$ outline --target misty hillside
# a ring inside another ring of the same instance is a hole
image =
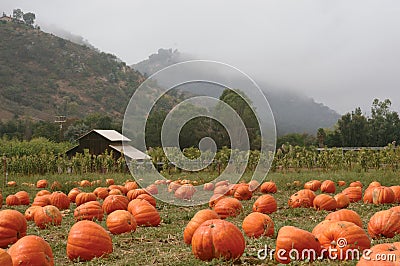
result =
[[[122,119],[127,104],[132,94],[144,78],[139,72],[133,70],[113,55],[99,52],[89,48],[55,36],[30,27],[26,25],[12,22],[2,22],[0,26],[0,115],[1,121],[17,117],[27,117],[35,119],[53,120],[55,115],[66,115],[70,117],[81,117],[89,113],[96,112],[111,115]]]
[[[336,123],[340,116],[338,113],[321,103],[317,103],[310,97],[286,90],[282,90],[270,87],[263,82],[257,81],[258,84],[264,92],[268,100],[274,115],[276,121],[277,131],[280,136],[289,133],[304,133],[315,134],[318,128],[330,128]],[[131,67],[140,72],[145,76],[149,76],[162,69],[170,65],[191,59],[188,55],[181,54],[179,51],[170,49],[159,49],[157,54],[150,55],[149,58],[131,66]],[[204,86],[195,88],[196,91],[190,91],[190,94],[207,95],[217,97],[222,94],[222,90],[213,89],[210,93],[210,89]]]

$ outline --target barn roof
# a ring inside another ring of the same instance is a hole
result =
[[[110,145],[108,146],[119,152],[132,159],[137,160],[141,160],[150,159],[150,156],[149,156],[141,151],[129,145]]]
[[[99,130],[95,129],[91,131],[84,135],[79,138],[80,139],[89,134],[92,132],[96,132],[98,134],[111,141],[131,141],[130,139],[124,136],[118,132],[114,130]]]

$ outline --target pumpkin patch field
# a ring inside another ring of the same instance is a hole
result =
[[[247,173],[237,185],[222,181],[217,183],[212,181],[215,177],[206,172],[176,174],[145,188],[140,188],[130,174],[107,174],[20,176],[9,176],[7,180],[2,179],[0,221],[0,265],[233,265],[276,265],[280,263],[295,265],[327,265],[399,265],[390,260],[400,263],[400,173],[393,171],[371,170],[367,172],[335,171],[306,171],[299,173],[269,173],[262,184],[252,181]],[[192,196],[200,190],[213,191],[213,196],[207,204],[196,206],[176,206],[157,200],[157,193],[169,193],[174,197],[190,202]],[[381,254],[380,261],[387,264],[375,264],[378,260],[377,254]],[[349,250],[353,257],[343,257]],[[203,184],[196,188],[191,184]],[[370,256],[363,258],[363,252]]]

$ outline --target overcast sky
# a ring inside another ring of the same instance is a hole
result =
[[[290,1],[284,0],[266,1],[203,0],[199,1],[169,0],[156,1],[116,0],[70,0],[66,1],[54,0],[1,0],[0,10],[10,14],[14,8],[21,8],[25,13],[30,11],[36,14],[37,22],[44,30],[47,25],[54,25],[74,34],[82,36],[100,50],[114,54],[130,65],[146,58],[160,48],[173,48],[189,54],[195,54],[199,58],[219,61],[233,65],[256,79],[261,79],[275,87],[292,89],[303,93],[343,114],[360,106],[364,112],[369,111],[373,98],[391,99],[393,110],[400,111],[400,1],[394,0],[371,1],[367,0],[348,0],[338,1],[302,0]]]

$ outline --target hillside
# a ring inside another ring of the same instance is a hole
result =
[[[9,22],[0,24],[0,115],[1,121],[17,117],[27,117],[43,120],[53,120],[55,115],[66,115],[70,117],[81,117],[86,114],[94,112],[102,113],[120,118],[122,117],[126,106],[132,94],[144,78],[140,73],[133,70],[113,55],[100,52],[41,31],[22,24]]]
[[[311,98],[302,94],[280,89],[274,88],[261,81],[257,81],[259,85],[267,97],[276,121],[278,135],[282,135],[290,133],[303,133],[316,134],[318,128],[329,128],[333,126],[341,116],[338,113],[321,103],[317,103]],[[190,56],[183,54],[176,50],[168,49],[159,49],[157,53],[150,55],[148,59],[131,66],[133,68],[148,76],[170,65],[187,60],[191,60]],[[189,91],[190,94],[207,95],[214,97],[220,96],[223,90],[216,90],[214,85],[212,91],[206,86],[202,86]]]

